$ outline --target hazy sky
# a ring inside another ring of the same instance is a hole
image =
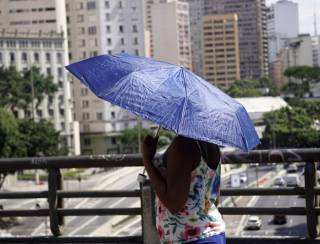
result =
[[[318,26],[317,31],[318,29],[318,34],[320,34],[320,0],[291,0],[294,2],[298,3],[299,9],[299,19],[300,25],[299,27],[300,33],[308,33],[313,34],[314,32],[314,9],[316,9],[317,17],[317,22]],[[279,0],[266,0],[266,1],[267,6],[271,6],[269,5],[276,2]]]

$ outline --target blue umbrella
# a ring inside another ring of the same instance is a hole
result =
[[[255,147],[260,141],[246,111],[242,105],[215,87],[186,69],[178,66],[148,58],[123,54],[102,55],[68,65],[66,68],[92,91],[96,96],[121,107],[180,135],[225,146],[232,146],[247,151]]]

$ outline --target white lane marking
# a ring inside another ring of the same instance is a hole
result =
[[[84,228],[93,222],[100,217],[102,216],[94,216],[96,217],[92,217],[90,220],[83,224],[79,227],[75,229],[68,234],[70,236],[74,234],[80,230]],[[109,208],[115,207],[117,205],[123,201],[127,199],[125,198],[121,198],[121,199],[110,205]]]
[[[295,201],[294,203],[295,207],[297,204]]]
[[[278,195],[279,200],[280,199],[280,195]]]
[[[290,219],[289,224],[290,225],[292,225],[293,221],[293,219]]]
[[[237,229],[235,233],[236,233],[235,236],[239,236],[239,235],[243,229],[244,227],[244,223],[247,217],[247,215],[246,215],[242,216],[242,217],[240,221]],[[249,207],[253,206],[256,202],[257,202],[258,198],[259,197],[256,196],[252,197],[252,198],[247,205]]]
[[[116,236],[120,233],[125,230],[127,230],[131,227],[139,222],[141,222],[141,218],[136,218],[138,219],[134,220],[129,224],[124,226],[112,234],[112,236]]]
[[[278,204],[277,200],[276,202],[275,200],[274,205],[277,206]]]

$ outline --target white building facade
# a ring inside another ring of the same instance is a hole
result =
[[[277,55],[283,47],[284,48],[289,38],[293,38],[298,36],[299,32],[299,23],[298,4],[288,0],[281,0],[273,4],[268,8],[267,15],[268,42],[269,50],[269,62],[271,63],[276,60]]]
[[[185,68],[192,69],[191,48],[189,9],[189,5],[187,2],[178,0],[170,2],[153,4],[152,7],[152,28],[153,56],[154,58],[185,67]]]
[[[7,0],[0,0],[0,29],[2,32],[1,36],[3,43],[1,50],[3,53],[3,65],[8,66],[8,55],[14,54],[16,59],[13,63],[19,70],[30,67],[34,64],[35,53],[39,54],[39,60],[38,65],[43,73],[47,74],[50,69],[55,82],[59,84],[59,94],[53,98],[53,104],[60,104],[64,108],[54,105],[53,116],[58,118],[53,120],[56,130],[62,129],[64,135],[66,136],[67,144],[72,154],[79,154],[80,151],[78,123],[73,120],[73,102],[71,94],[71,86],[64,68],[69,62],[68,52],[67,31],[65,0],[21,0],[17,1]],[[43,111],[41,116],[45,118],[51,114],[50,109],[43,107]],[[22,54],[27,57],[25,64],[22,58]],[[62,109],[64,115],[60,115],[59,109]],[[46,57],[50,57],[50,62],[46,61]],[[59,103],[57,99],[61,99]],[[59,63],[56,63],[59,58]]]

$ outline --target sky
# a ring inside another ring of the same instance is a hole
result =
[[[314,9],[316,9],[317,16],[318,34],[320,34],[320,0],[291,0],[294,2],[298,3],[299,9],[299,20],[300,24],[299,29],[300,33],[307,33],[314,34]],[[268,6],[269,6],[273,3],[277,2],[279,0],[266,0],[267,7]]]

